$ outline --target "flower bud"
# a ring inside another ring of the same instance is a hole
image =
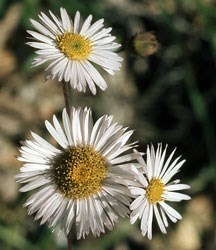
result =
[[[132,46],[133,52],[134,52],[138,55],[142,56],[143,57],[149,56],[156,53],[158,50],[160,46],[160,45],[157,40],[156,37],[153,33],[154,32],[146,32],[144,33],[139,33],[135,35],[132,39]]]

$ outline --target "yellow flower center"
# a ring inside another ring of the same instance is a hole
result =
[[[160,201],[163,201],[162,195],[164,191],[164,185],[161,181],[160,179],[154,178],[150,181],[150,182],[147,188],[146,189],[146,197],[148,200],[148,202],[154,204]]]
[[[54,159],[52,163],[53,169],[53,180],[57,187],[64,196],[68,198],[79,199],[85,198],[90,196],[96,193],[101,189],[103,182],[107,175],[107,165],[105,159],[97,152],[92,148],[88,146],[78,146],[69,148],[63,152]]]
[[[66,32],[62,35],[60,35],[56,36],[56,43],[58,48],[68,59],[73,60],[83,60],[87,58],[91,52],[91,44],[89,39],[86,39],[82,36],[81,35],[69,32]]]

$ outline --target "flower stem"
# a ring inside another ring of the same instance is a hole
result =
[[[72,104],[72,90],[70,84],[64,81],[62,83],[63,88],[63,92],[65,101],[65,106],[68,114],[70,114],[70,112]]]
[[[70,235],[70,232],[67,236],[67,244],[68,250],[72,250],[72,243]]]

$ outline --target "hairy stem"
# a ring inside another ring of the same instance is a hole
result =
[[[70,235],[70,232],[67,236],[67,244],[68,250],[72,250],[72,243]]]
[[[72,91],[71,87],[69,83],[63,81],[62,83],[63,87],[63,91],[65,102],[65,106],[68,114],[70,114],[70,110],[72,105]]]

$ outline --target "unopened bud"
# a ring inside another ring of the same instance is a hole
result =
[[[132,39],[132,46],[133,50],[136,54],[144,57],[149,56],[156,53],[158,50],[160,46],[160,45],[157,40],[155,34],[154,36],[153,32],[146,32],[144,33],[139,33],[135,35]]]

